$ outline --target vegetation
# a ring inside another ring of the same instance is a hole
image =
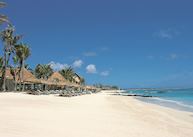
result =
[[[35,69],[35,75],[37,78],[46,80],[53,74],[53,70],[50,65],[46,65],[42,64],[44,65],[38,64]]]
[[[18,72],[18,68],[17,70],[18,66],[19,60],[17,56],[15,56],[11,59],[13,59],[14,66],[10,66],[10,72],[13,77],[14,83],[14,90],[17,91],[17,80]]]
[[[38,64],[35,69],[35,73],[34,71],[36,77],[39,79],[43,79],[46,80],[53,74],[53,70],[50,65],[45,64],[47,65],[43,64],[44,65]],[[45,86],[44,84],[44,90],[48,89],[47,88],[46,84]]]
[[[16,58],[18,59],[19,63],[19,71],[20,75],[19,73],[20,85],[20,91],[21,89],[21,85],[24,80],[24,76],[25,62],[27,58],[31,55],[31,52],[29,48],[26,44],[21,43],[17,45],[15,45]],[[24,85],[23,83],[22,90],[23,91],[24,89]]]
[[[50,65],[38,64],[35,69],[35,70],[30,69],[29,65],[25,63],[27,59],[28,59],[31,54],[31,51],[27,44],[19,43],[22,37],[21,35],[15,35],[15,29],[10,22],[6,16],[2,14],[0,14],[0,25],[5,24],[5,27],[1,27],[4,29],[0,32],[0,39],[2,40],[3,44],[3,57],[0,57],[0,75],[1,73],[0,80],[0,90],[5,91],[6,91],[7,84],[6,75],[7,77],[7,72],[5,72],[9,69],[14,81],[14,86],[15,92],[17,89],[18,81],[19,79],[19,89],[23,91],[25,86],[24,81],[24,73],[25,69],[30,70],[38,79],[42,79],[46,80],[53,74],[53,70]],[[70,82],[75,83],[82,84],[80,85],[85,85],[85,79],[76,74],[72,67],[67,68],[60,71],[59,72],[64,78]],[[0,8],[6,7],[6,3],[2,2],[0,2]],[[12,59],[12,64],[10,63],[10,59]]]
[[[109,89],[114,90],[118,90],[120,88],[118,86],[110,85],[96,84],[92,85],[97,88],[100,88],[106,90],[111,90]]]
[[[3,59],[4,58],[0,57],[0,72],[2,70],[3,64]]]
[[[6,16],[2,14],[0,14],[0,24],[2,24],[6,22],[7,23],[9,23],[9,21],[7,17],[8,16]],[[4,2],[0,2],[0,8],[2,8],[6,6],[6,3]]]
[[[10,66],[10,72],[13,77],[14,83],[14,89],[16,92],[17,88],[17,81],[16,77],[17,75],[17,71],[14,67]]]
[[[3,51],[4,56],[3,63],[2,72],[1,87],[4,92],[6,89],[6,78],[5,74],[6,76],[6,71],[9,65],[10,56],[11,56],[13,52],[14,54],[15,48],[15,46],[21,37],[22,36],[17,35],[19,36],[15,36],[14,33],[15,29],[12,26],[8,25],[8,27],[4,28],[6,29],[2,31],[0,35],[1,38],[4,44]]]
[[[72,67],[69,67],[60,71],[59,72],[65,79],[71,82],[75,82],[74,75],[75,77],[75,73]]]
[[[22,36],[20,35],[15,35],[15,28],[12,26],[7,17],[1,14],[0,15],[0,24],[5,23],[7,24],[7,27],[0,33],[0,37],[3,43],[3,58],[1,58],[0,62],[0,66],[2,73],[0,84],[1,88],[1,90],[6,91],[6,72],[9,66],[10,70],[10,72],[14,79],[15,83],[15,90],[16,88],[16,76],[17,68],[9,65],[10,57],[13,56],[14,56],[13,59],[14,65],[18,64],[19,62],[20,68],[20,90],[21,88],[21,83],[23,79],[23,71],[25,63],[25,60],[29,57],[30,53],[30,52],[29,48],[25,45],[22,44],[18,45],[18,41],[20,40]],[[6,4],[7,3],[1,2],[0,3],[0,8],[4,7]],[[15,54],[15,57],[14,55]]]

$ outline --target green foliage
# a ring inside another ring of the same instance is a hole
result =
[[[16,56],[15,56],[11,59],[13,59],[13,62],[16,66],[18,64],[19,60],[20,59]]]
[[[74,79],[75,73],[72,67],[69,67],[60,71],[59,72],[65,79],[71,82],[74,82]]]
[[[53,70],[50,65],[38,64],[35,69],[35,76],[40,79],[42,78],[43,79],[47,79],[53,74]]]
[[[0,8],[7,6],[6,5],[6,3],[1,1],[0,4]]]
[[[27,44],[19,43],[21,44],[15,45],[15,49],[16,57],[21,63],[22,60],[26,60],[31,54],[31,53],[30,49]]]
[[[5,91],[6,90],[5,86],[6,88],[6,81],[5,83],[6,79],[6,70],[9,65],[10,56],[11,56],[13,52],[14,54],[15,48],[15,46],[21,37],[22,36],[15,36],[14,34],[15,30],[11,25],[7,25],[9,26],[7,27],[1,32],[0,33],[0,37],[4,45],[3,50],[4,57],[3,60],[2,74],[2,78],[0,83],[1,85],[1,89]]]
[[[19,35],[14,35],[15,30],[13,26],[9,25],[8,26],[8,27],[0,33],[0,36],[2,40],[4,43],[4,49],[6,53],[11,54],[13,51],[14,53],[14,47],[21,38],[23,36]]]
[[[120,88],[117,86],[112,86],[112,89],[117,90]]]
[[[8,16],[6,16],[2,14],[0,14],[0,24],[4,23],[7,22],[5,23],[10,23],[7,17]],[[6,6],[6,3],[4,2],[0,2],[0,8],[2,8]]]
[[[20,81],[20,88],[21,90],[21,86],[24,79],[24,73],[25,65],[25,61],[31,54],[30,48],[25,44],[21,43],[14,46],[15,49],[16,59],[15,61],[19,61],[19,69],[20,67],[19,71],[20,73],[19,77]],[[22,92],[24,89],[24,85],[23,83]]]
[[[117,86],[112,85],[114,86],[111,85],[107,85],[99,84],[95,84],[92,86],[103,89],[107,89],[118,90],[120,88]]]
[[[11,65],[10,70],[10,72],[13,77],[14,81],[16,80],[17,72],[17,70],[13,67]]]

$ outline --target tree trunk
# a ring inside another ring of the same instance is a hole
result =
[[[22,73],[22,70],[20,69],[22,69],[20,65],[19,76],[19,91],[21,91],[21,86],[22,82],[21,80],[22,78],[21,79],[22,75],[21,77]]]
[[[22,90],[23,92],[25,87],[24,80],[24,72],[25,66],[24,57],[22,60],[22,81],[23,83]]]
[[[14,70],[15,80],[14,86],[14,90],[17,91],[17,72],[16,71],[18,70]]]
[[[5,91],[6,91],[6,77],[7,63],[7,56],[5,48],[4,50],[4,64],[2,74],[2,90]]]
[[[45,83],[44,87],[44,91],[48,90],[47,89],[47,85]],[[48,78],[44,77],[44,81],[45,80]]]
[[[23,80],[22,76],[23,70],[23,61],[22,59],[20,64],[20,68],[19,72],[20,70],[19,75],[19,79],[20,83],[19,86],[19,90],[22,91],[22,81],[23,83],[22,79]]]

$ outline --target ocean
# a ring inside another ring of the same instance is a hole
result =
[[[152,98],[150,97],[151,98],[140,97],[136,97],[138,100],[150,103],[158,104],[159,105],[176,109],[180,110],[185,111],[193,112],[193,88],[189,89],[131,89],[127,90],[124,94],[133,94],[138,95],[153,96]]]

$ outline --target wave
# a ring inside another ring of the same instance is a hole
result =
[[[184,102],[177,101],[173,100],[166,99],[156,97],[152,98],[152,99],[164,102],[173,103],[183,107],[185,107],[193,109],[193,106],[192,105],[184,104]]]

